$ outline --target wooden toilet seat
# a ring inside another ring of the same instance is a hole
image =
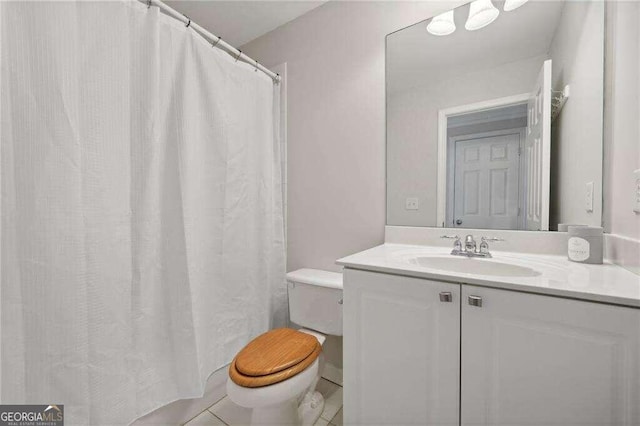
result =
[[[317,339],[312,335],[288,328],[282,328],[269,331],[257,337],[248,344],[236,355],[229,368],[229,375],[232,381],[240,386],[252,388],[266,386],[283,381],[303,371],[313,363],[321,352],[321,346]]]

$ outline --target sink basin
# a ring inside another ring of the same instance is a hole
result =
[[[523,266],[486,259],[459,257],[422,256],[424,257],[415,257],[408,260],[413,264],[432,269],[458,273],[473,274],[489,276],[530,277],[535,277],[541,275],[541,273],[533,269]]]

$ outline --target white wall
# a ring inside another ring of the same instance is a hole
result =
[[[463,3],[465,1],[431,2],[346,2],[332,1],[242,47],[243,51],[268,66],[287,62],[288,93],[288,270],[304,267],[339,270],[334,261],[340,257],[382,243],[384,238],[385,212],[385,35]]]
[[[437,170],[438,110],[498,98],[530,92],[546,56],[543,55],[484,69],[458,76],[449,80],[439,80],[389,96],[387,109],[388,113],[387,134],[388,141],[387,152],[387,207],[389,225],[422,226],[436,226],[437,202]],[[405,201],[406,197],[418,197],[420,210],[405,210]]]
[[[605,227],[608,232],[640,241],[640,214],[633,212],[633,197],[634,183],[631,173],[640,166],[640,3],[632,1],[624,1],[607,3],[608,34],[607,51],[607,87],[605,103],[605,192],[604,196],[605,208]],[[635,262],[640,266],[640,257]]]
[[[558,28],[551,44],[550,55],[552,62],[552,87],[556,90],[561,90],[566,85],[570,85],[570,97],[552,127],[551,221],[552,226],[558,223],[586,224],[592,226],[601,226],[602,216],[602,185],[603,89],[604,69],[603,65],[604,45],[604,3],[567,1],[564,6]],[[586,182],[594,182],[594,212],[586,212],[585,201]]]

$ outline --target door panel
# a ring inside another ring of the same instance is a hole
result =
[[[638,344],[640,333],[640,310],[558,298],[462,285],[462,352],[461,425],[466,426],[476,425],[499,426],[549,426],[553,425],[600,426],[617,425],[636,426],[640,424],[640,360]],[[466,300],[471,295],[482,297],[482,307],[470,306]]]
[[[519,203],[519,173],[520,165],[519,152],[521,135],[519,129],[498,135],[455,140],[454,210],[454,226],[468,228],[518,229]]]
[[[346,269],[344,291],[344,424],[413,425],[459,426],[459,364],[460,312],[459,285],[399,276]],[[451,292],[452,302],[440,302],[440,292]]]

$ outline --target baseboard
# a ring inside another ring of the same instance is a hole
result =
[[[228,375],[228,365],[211,374],[208,379],[205,388],[204,395],[200,398],[178,400],[162,407],[138,419],[131,424],[133,426],[171,426],[182,425],[199,414],[207,408],[216,403],[226,395],[226,383]]]

